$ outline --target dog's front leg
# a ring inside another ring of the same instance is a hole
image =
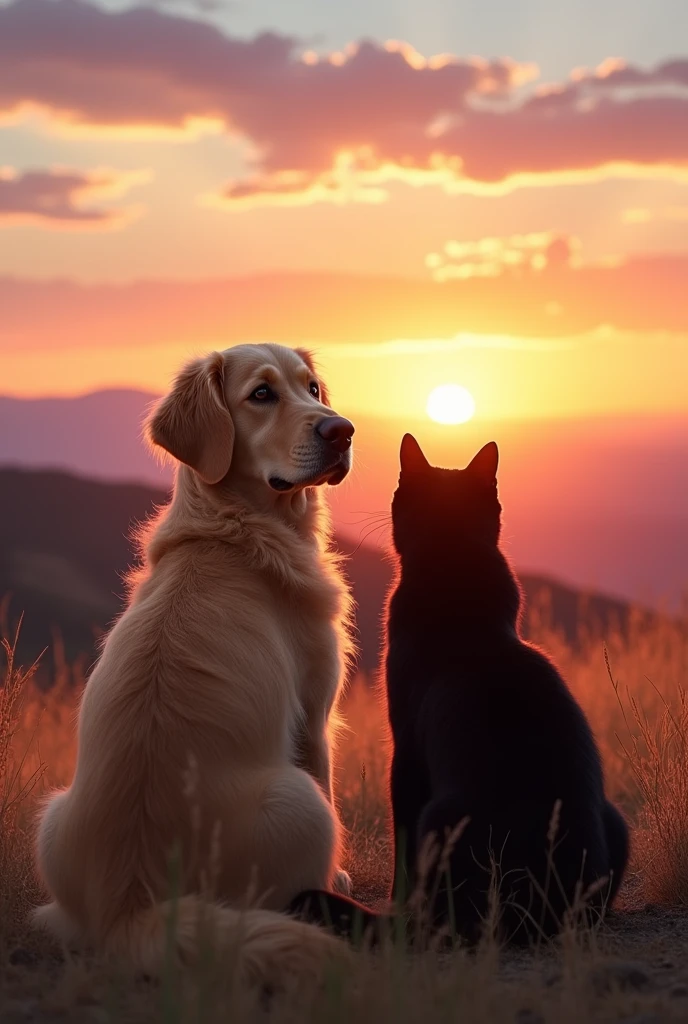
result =
[[[332,753],[327,721],[322,714],[308,716],[300,739],[298,765],[310,774],[320,786],[331,806],[339,834],[341,828],[334,798],[332,775]],[[333,885],[335,890],[349,896],[352,889],[351,879],[347,871],[340,867],[334,872]]]
[[[334,807],[331,747],[327,724],[320,715],[315,720],[311,719],[306,722],[299,744],[299,766],[305,770],[318,782],[330,804]]]

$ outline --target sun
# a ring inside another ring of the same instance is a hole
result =
[[[445,384],[435,388],[428,397],[426,409],[429,417],[436,422],[447,425],[454,425],[464,423],[471,419],[475,412],[475,402],[469,391],[462,386],[455,384]]]

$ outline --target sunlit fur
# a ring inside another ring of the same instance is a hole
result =
[[[36,841],[40,874],[54,902],[36,910],[35,921],[69,942],[87,943],[121,955],[152,974],[161,968],[170,903],[170,854],[177,843],[182,865],[174,951],[179,961],[191,960],[197,953],[199,912],[224,943],[240,942],[239,971],[273,983],[321,970],[324,957],[345,955],[342,945],[323,931],[279,913],[301,889],[348,887],[348,875],[339,869],[340,827],[332,799],[331,735],[335,706],[350,645],[348,626],[350,599],[329,546],[330,524],[316,487],[296,487],[287,494],[276,493],[266,481],[270,473],[292,474],[307,463],[314,423],[334,412],[307,391],[315,373],[307,355],[274,346],[243,346],[196,361],[184,370],[146,424],[150,439],[180,458],[172,502],[139,532],[142,566],[131,574],[128,606],[107,637],[84,694],[79,716],[77,765],[72,785],[45,802]],[[279,389],[280,401],[273,409],[248,404],[247,394],[266,377]],[[263,909],[240,910],[251,884]],[[198,895],[202,872],[212,878],[213,900]]]
[[[437,925],[450,926],[467,939],[476,939],[490,911],[490,885],[496,884],[501,902],[500,934],[517,943],[555,934],[585,896],[596,911],[614,898],[624,873],[628,852],[628,830],[620,814],[605,798],[600,756],[586,718],[550,659],[519,636],[520,587],[499,546],[501,508],[497,490],[497,445],[488,443],[463,471],[431,467],[413,438],[407,434],[402,445],[400,481],[392,503],[394,541],[399,557],[399,579],[389,602],[386,671],[388,705],[394,743],[391,788],[395,831],[403,847],[397,846],[397,886],[409,891],[423,876],[423,847],[433,838],[440,848],[465,818],[438,884],[439,891],[431,912]],[[431,894],[435,874],[426,879]]]

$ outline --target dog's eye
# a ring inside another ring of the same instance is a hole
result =
[[[260,402],[266,402],[275,401],[277,397],[274,391],[266,384],[262,384],[252,392],[250,396],[249,395],[250,400]]]
[[[312,396],[319,399],[320,391],[319,386],[317,382],[314,381],[309,384],[309,391]]]

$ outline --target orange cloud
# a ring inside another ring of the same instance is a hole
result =
[[[149,179],[149,172],[122,172],[104,169],[83,172],[69,169],[31,170],[19,172],[11,168],[0,167],[0,225],[28,224],[70,230],[108,230],[121,227],[132,220],[139,212],[139,208],[114,209],[92,204],[120,197],[131,187]]]
[[[544,252],[547,263],[537,272],[504,271],[494,276],[476,275],[444,281],[325,273],[275,274],[207,281],[141,281],[126,285],[79,285],[74,282],[43,282],[0,277],[0,352],[89,347],[96,335],[101,347],[150,346],[224,347],[235,342],[270,340],[287,344],[356,344],[453,339],[460,334],[511,336],[538,339],[558,339],[608,326],[616,330],[673,332],[679,339],[688,332],[688,256],[659,256],[610,265],[581,265],[571,261],[569,242],[554,237]]]

